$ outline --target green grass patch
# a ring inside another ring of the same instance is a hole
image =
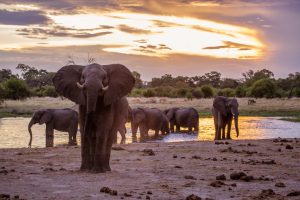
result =
[[[280,118],[280,120],[288,121],[293,122],[300,122],[300,116],[296,116],[298,117],[284,118]]]

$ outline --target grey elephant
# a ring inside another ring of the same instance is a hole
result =
[[[32,141],[32,134],[31,127],[35,124],[37,123],[42,124],[46,123],[46,147],[53,147],[54,133],[54,129],[59,131],[68,132],[69,134],[69,140],[68,144],[71,145],[77,145],[76,137],[78,128],[78,113],[75,111],[71,109],[65,108],[67,109],[42,109],[35,112],[32,117],[28,125],[28,129],[30,136],[29,147],[31,147]]]
[[[121,110],[119,110],[120,118],[121,118],[120,127],[118,129],[119,134],[120,132],[121,138],[121,144],[124,144],[126,140],[126,131],[127,133],[126,127],[125,125],[129,118],[129,114],[131,113],[131,108],[130,108],[127,100],[125,101],[121,101],[122,105],[120,106]],[[117,135],[115,135],[114,142],[115,143],[117,143]]]
[[[123,119],[120,113],[122,106],[126,105],[127,100],[125,96],[129,93],[135,84],[135,80],[130,71],[125,66],[120,64],[102,65],[94,63],[86,66],[76,65],[70,65],[62,67],[56,74],[53,79],[54,85],[58,93],[78,104],[79,104],[79,119],[81,138],[81,165],[80,169],[83,171],[88,171],[98,173],[103,173],[111,170],[110,163],[111,148],[115,137],[119,128],[122,124]]]
[[[159,133],[161,130],[161,134],[165,134],[169,133],[169,124],[168,120],[162,111],[156,108],[133,108],[131,112],[131,126],[133,138],[137,138],[136,137],[137,130],[139,127],[141,136],[141,141],[147,139],[149,129],[151,129],[155,131],[155,137],[158,137]]]
[[[226,139],[231,139],[230,132],[233,118],[234,118],[236,134],[238,138],[239,135],[238,120],[239,113],[238,108],[239,105],[238,102],[236,98],[229,98],[221,96],[219,96],[214,98],[212,112],[214,120],[215,130],[215,140]],[[227,125],[227,133],[225,138],[225,131]]]
[[[176,132],[180,132],[180,127],[186,127],[190,133],[193,132],[194,132],[198,133],[199,129],[199,115],[196,109],[192,108],[193,107],[185,108],[179,108],[173,107],[175,108],[166,109],[164,112],[168,118],[168,119],[170,122],[170,131],[173,132],[174,132],[174,126],[176,126]]]

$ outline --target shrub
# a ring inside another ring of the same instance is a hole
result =
[[[154,97],[155,95],[155,91],[154,93],[153,89],[147,89],[143,92],[143,96],[146,97]]]
[[[205,85],[201,87],[201,92],[202,90],[203,96],[204,98],[208,98],[213,97],[213,90],[211,86]]]
[[[187,92],[188,94],[188,89],[184,88],[179,88],[178,90],[177,88],[176,95],[177,93],[176,97],[186,97]]]
[[[275,96],[275,92],[276,90],[275,85],[272,80],[268,79],[261,79],[257,81],[256,81],[251,88],[250,92],[251,96],[258,98],[266,97],[267,98],[271,98]]]
[[[298,87],[299,88],[295,88],[293,92],[293,95],[296,97],[300,97],[300,88]]]
[[[238,86],[235,91],[235,95],[238,97],[244,97],[248,94],[246,94],[247,92],[246,88],[243,86]]]
[[[11,99],[15,100],[24,99],[30,96],[30,89],[29,91],[27,84],[23,81],[15,78],[11,78],[4,82],[4,88],[6,91],[6,97],[7,99]]]
[[[144,90],[142,89],[134,88],[129,95],[129,96],[134,97],[141,97],[142,95]]]
[[[6,96],[6,92],[2,84],[0,84],[0,106],[1,104],[4,100]]]
[[[192,100],[193,98],[192,92],[188,91],[190,92],[187,92],[186,97],[188,100]]]
[[[193,97],[194,97],[198,99],[203,97],[204,96],[202,91],[201,88],[197,88],[193,90],[192,93]]]
[[[231,97],[235,96],[235,90],[231,88],[226,88],[219,90],[217,94],[219,95],[217,96],[222,96]]]
[[[45,86],[44,89],[44,95],[50,97],[58,97],[58,92],[57,94],[56,90],[54,86]]]

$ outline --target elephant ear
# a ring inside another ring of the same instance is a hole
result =
[[[106,71],[109,78],[108,89],[104,94],[104,105],[109,105],[113,103],[124,96],[130,93],[135,83],[135,79],[129,70],[124,66],[120,64],[112,64],[110,65],[103,65],[104,70]]]
[[[227,98],[225,97],[219,96],[215,98],[213,102],[213,105],[214,109],[215,109],[221,113],[221,114],[226,116],[227,115],[226,110],[226,106]]]
[[[171,110],[170,108],[166,114],[167,118],[170,120],[172,120],[175,116],[175,112],[179,109],[177,108],[171,108]]]
[[[39,123],[40,124],[42,124],[50,122],[52,118],[52,114],[49,112],[51,111],[45,110],[40,118]]]
[[[80,81],[82,72],[84,68],[84,66],[74,65],[70,65],[62,67],[59,71],[58,69],[58,71],[53,78],[53,83],[58,93],[69,99],[77,104],[84,105],[86,104],[84,96],[82,89],[78,88],[77,83],[78,82]]]

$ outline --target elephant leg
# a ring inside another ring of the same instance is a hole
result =
[[[159,129],[156,129],[155,132],[155,137],[158,138],[159,134]]]
[[[170,132],[173,133],[174,133],[174,122],[170,121]]]
[[[176,126],[176,132],[180,132],[180,127],[177,123]]]
[[[141,125],[140,128],[140,141],[144,141],[147,139],[148,129],[144,126],[146,125]]]
[[[116,134],[117,136],[117,131],[118,130],[114,129],[109,133],[108,137],[106,149],[104,164],[104,170],[107,171],[111,171],[110,164],[111,148],[112,148],[113,140],[115,136]]]
[[[218,113],[218,120],[217,118],[218,122],[217,125],[216,138],[214,139],[219,140],[221,139],[221,130],[223,121],[222,121],[221,117],[221,113],[219,111]]]
[[[188,133],[191,134],[192,134],[192,127],[190,125],[188,128]]]
[[[220,139],[225,139],[225,132],[226,126],[224,124],[221,130],[222,130],[222,138]]]
[[[194,133],[197,134],[199,133],[199,119],[197,119],[197,121],[195,125],[194,126]]]
[[[54,133],[53,126],[49,124],[46,124],[46,147],[53,147],[54,143]]]
[[[232,120],[229,120],[227,128],[227,137],[225,138],[230,139],[231,139],[230,133],[231,131]]]

